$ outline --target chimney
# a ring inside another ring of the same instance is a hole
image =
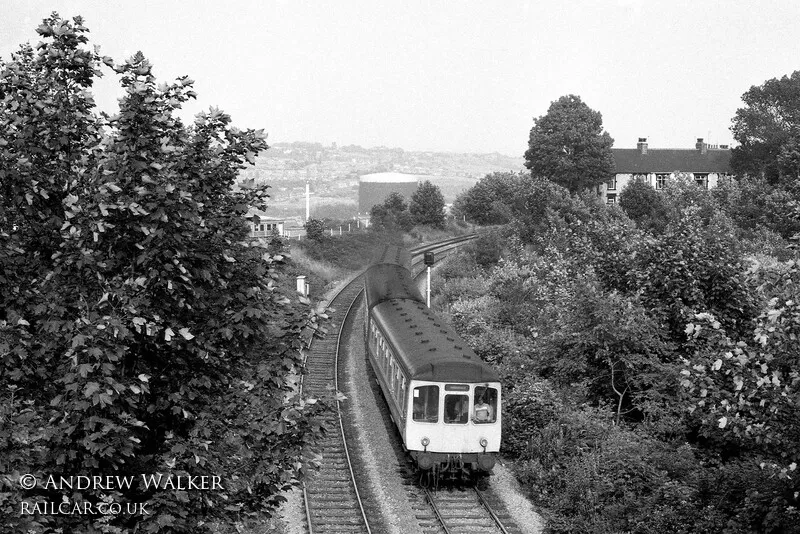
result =
[[[695,146],[696,150],[700,150],[701,154],[706,154],[707,150],[707,145],[708,144],[704,143],[703,138],[697,138],[697,142]]]
[[[637,149],[639,150],[640,154],[644,155],[647,154],[648,145],[647,142],[647,138],[638,138]]]

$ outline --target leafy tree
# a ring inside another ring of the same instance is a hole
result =
[[[601,113],[591,109],[576,95],[566,95],[551,103],[546,115],[534,119],[534,125],[530,132],[529,147],[525,154],[525,165],[534,175],[544,177],[566,188],[573,193],[598,185],[606,181],[614,172],[614,162],[611,149],[614,141],[609,134],[603,130]]]
[[[509,207],[513,201],[513,196],[518,189],[518,185],[522,178],[519,173],[507,172],[496,172],[487,175],[481,179],[471,188],[458,196],[453,204],[454,212],[464,217],[471,222],[482,225],[503,224],[509,222],[511,218]]]
[[[185,100],[195,97],[190,79],[183,77],[170,84],[157,84],[150,64],[140,52],[121,65],[85,49],[87,31],[79,16],[68,22],[54,13],[36,30],[44,40],[35,50],[27,45],[0,66],[0,328],[0,470],[15,475],[1,480],[0,517],[3,531],[203,532],[211,528],[210,520],[234,521],[239,513],[274,509],[281,500],[279,492],[302,474],[301,451],[319,428],[311,417],[320,408],[296,397],[283,378],[300,365],[301,330],[315,327],[314,313],[277,286],[282,258],[248,242],[245,215],[250,205],[263,206],[264,190],[232,191],[238,172],[267,146],[262,132],[232,128],[229,117],[215,108],[198,116],[190,127],[174,116]],[[20,500],[61,501],[61,493],[42,487],[21,494],[17,482],[18,473],[78,475],[98,474],[133,475],[154,473],[221,476],[223,490],[211,492],[161,491],[138,484],[113,490],[94,488],[68,496],[75,502],[147,503],[149,516],[20,516]],[[118,115],[97,116],[89,90],[103,63],[115,72],[123,91]]]
[[[325,225],[323,221],[318,219],[309,219],[304,225],[306,232],[306,236],[310,239],[316,241],[322,241],[325,237]]]
[[[620,194],[619,204],[628,217],[635,221],[640,228],[657,233],[662,233],[668,222],[668,215],[663,196],[647,183],[641,180],[634,180],[626,185]]]
[[[387,231],[402,230],[407,231],[414,227],[414,222],[413,218],[408,210],[408,206],[404,198],[400,193],[392,192],[382,204],[378,204],[372,207],[371,212],[371,225],[373,229],[378,231],[389,230]]]
[[[735,140],[740,144],[732,150],[731,166],[737,174],[746,174],[757,177],[764,177],[771,184],[785,183],[791,181],[797,181],[800,176],[800,71],[795,71],[791,75],[767,80],[762,86],[752,86],[742,97],[745,107],[737,109],[731,129]]]
[[[421,225],[427,225],[439,228],[444,228],[445,224],[445,218],[444,209],[445,207],[444,198],[439,187],[427,180],[420,184],[411,197],[409,205],[409,211],[416,224]]]

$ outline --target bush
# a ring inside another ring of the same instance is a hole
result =
[[[525,373],[523,364],[522,368],[517,367],[503,379],[503,442],[501,448],[504,454],[524,460],[537,457],[538,451],[534,449],[538,434],[554,421],[560,420],[565,411],[564,406],[548,382]]]
[[[313,241],[322,242],[326,237],[325,229],[326,230],[325,224],[322,220],[314,219],[309,219],[305,222],[304,226],[306,233],[307,238]]]
[[[639,228],[656,233],[662,233],[668,224],[668,211],[663,196],[647,183],[641,180],[634,180],[625,186],[620,194],[619,205],[629,218],[635,221]]]

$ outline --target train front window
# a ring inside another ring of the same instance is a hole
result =
[[[444,422],[452,424],[466,424],[468,421],[469,399],[469,395],[453,394],[448,394],[445,396],[444,409]]]
[[[497,415],[497,406],[498,392],[496,388],[483,386],[475,386],[475,403],[473,413],[473,421],[476,423],[495,423]]]
[[[415,422],[423,422],[434,423],[438,422],[439,402],[439,386],[433,385],[415,387],[413,391],[413,398],[412,417]]]

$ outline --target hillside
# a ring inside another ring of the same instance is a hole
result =
[[[358,177],[363,174],[390,171],[429,176],[432,183],[440,187],[447,203],[451,203],[458,194],[487,174],[498,171],[517,171],[523,168],[523,159],[495,153],[485,154],[406,151],[400,148],[375,147],[365,148],[356,145],[338,146],[334,143],[328,147],[319,143],[295,142],[274,144],[257,158],[255,167],[242,171],[241,178],[269,184],[271,197],[270,210],[274,215],[289,218],[302,217],[305,212],[305,181],[311,182],[311,211],[313,217],[347,219],[357,216]]]

